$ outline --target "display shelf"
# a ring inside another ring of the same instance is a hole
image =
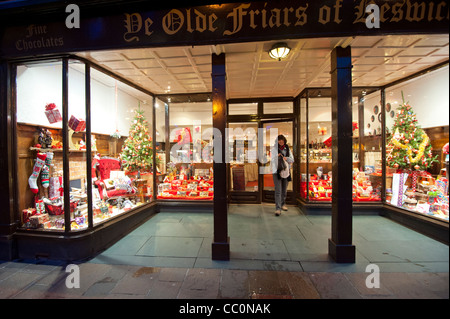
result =
[[[54,152],[63,152],[63,149],[58,149],[46,148],[42,148],[30,147],[29,149],[32,151],[49,152],[49,151]],[[77,152],[82,153],[87,151],[85,150],[78,150],[70,149],[67,151],[72,152]]]

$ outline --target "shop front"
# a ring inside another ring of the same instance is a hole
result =
[[[390,23],[396,16],[382,3],[385,29],[369,28],[364,22],[363,4],[345,4],[341,1],[306,2],[301,5],[287,1],[270,7],[264,3],[209,5],[190,8],[140,8],[137,12],[119,10],[103,16],[95,9],[80,8],[90,13],[81,19],[82,29],[69,29],[61,18],[45,23],[38,17],[31,23],[5,25],[2,30],[1,59],[2,171],[1,199],[7,206],[0,212],[2,259],[43,257],[73,260],[93,256],[157,212],[176,209],[204,210],[214,213],[213,259],[229,259],[227,208],[228,203],[269,203],[274,201],[274,183],[271,168],[271,153],[276,136],[283,134],[294,156],[287,192],[287,204],[298,205],[305,214],[331,214],[332,224],[329,253],[339,262],[354,262],[355,253],[351,238],[353,214],[365,213],[386,215],[439,240],[448,242],[448,46],[447,18],[440,18],[444,9],[441,4],[428,7],[428,19],[405,20],[399,25]],[[270,49],[282,43],[292,52],[285,58],[273,59],[269,54]],[[404,6],[405,16],[419,15],[416,8]],[[353,11],[360,19],[354,23]]]

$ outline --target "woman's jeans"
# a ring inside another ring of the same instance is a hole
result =
[[[281,210],[281,207],[285,205],[285,203],[287,192],[287,188],[288,182],[287,178],[281,178],[279,179],[277,174],[273,174],[273,178],[275,189],[275,198],[276,210]]]

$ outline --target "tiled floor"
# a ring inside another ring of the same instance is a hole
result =
[[[151,267],[176,267],[290,271],[365,272],[367,264],[376,263],[383,272],[448,272],[449,252],[448,246],[429,238],[383,217],[377,216],[354,216],[353,221],[354,231],[353,238],[356,249],[356,264],[336,264],[328,257],[328,240],[331,236],[331,216],[304,216],[297,207],[292,207],[280,217],[273,216],[273,205],[230,205],[229,210],[230,261],[211,261],[211,245],[213,237],[213,215],[208,213],[179,213],[173,212],[159,213],[89,262],[94,263],[121,264]]]
[[[66,284],[68,276],[65,263],[57,261],[21,260],[9,262],[0,262],[0,298],[93,298],[124,299],[128,298],[173,299],[221,299],[225,298],[244,299],[400,299],[449,299],[449,250],[447,246],[380,216],[354,216],[354,242],[357,252],[356,264],[337,264],[328,257],[328,240],[331,230],[330,216],[305,216],[294,206],[280,217],[274,217],[272,205],[231,205],[229,211],[230,261],[211,261],[211,251],[213,215],[209,213],[159,213],[106,250],[89,261],[78,262],[80,277],[80,287],[69,289]],[[370,264],[376,264],[380,270],[380,286],[372,289],[366,285],[369,274],[365,267]]]

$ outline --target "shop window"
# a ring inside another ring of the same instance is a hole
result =
[[[299,155],[300,153],[300,197],[306,200],[307,196],[307,183],[308,179],[307,172],[307,156],[308,152],[307,133],[307,98],[303,96],[300,100],[300,135],[299,140],[300,150]]]
[[[353,202],[377,202],[381,201],[382,182],[382,145],[381,132],[382,128],[381,103],[381,94],[379,90],[368,94],[362,89],[362,94],[353,98],[353,119],[352,123],[353,129]]]
[[[311,90],[311,97],[303,96],[300,100],[300,197],[313,202],[331,202],[332,198],[332,134],[331,101],[328,89],[324,89],[320,91]],[[380,103],[380,92],[378,91],[370,96],[354,96],[353,101],[352,123],[353,131],[353,202],[381,202],[382,173],[381,160],[381,118],[379,114],[381,108]],[[363,129],[366,124],[368,129]]]
[[[264,114],[276,114],[293,113],[293,103],[291,102],[265,102],[263,105],[263,110]]]
[[[86,79],[86,64],[77,60],[69,59],[67,65],[67,95],[64,96],[64,64],[61,60],[17,65],[17,138],[19,167],[26,168],[18,170],[18,201],[21,214],[21,224],[23,228],[56,231],[77,231],[89,228],[89,214],[92,213],[93,225],[131,210],[152,200],[153,143],[152,138],[152,118],[153,104],[152,97],[115,79],[95,69],[90,69],[90,78]],[[90,135],[87,135],[87,105],[91,115]],[[64,97],[67,102],[67,114],[64,114],[63,105]],[[87,102],[86,87],[90,87],[90,98]],[[64,206],[64,198],[67,193],[70,203]],[[92,197],[92,207],[88,207],[88,197]],[[67,136],[68,145],[64,145],[64,136]],[[65,206],[69,207],[69,212],[64,211]],[[92,194],[88,193],[88,188],[92,188]],[[68,123],[62,123],[65,116]],[[90,141],[91,149],[86,149]],[[87,156],[91,153],[90,162]],[[90,181],[88,171],[92,177]]]
[[[129,211],[153,200],[152,196],[153,176],[153,155],[154,148],[152,136],[152,120],[153,98],[149,95],[106,75],[99,70],[91,69],[91,132],[92,154],[93,222],[96,224]]]
[[[258,103],[232,103],[228,104],[228,115],[254,115],[258,114]]]
[[[21,65],[17,65],[17,77],[16,81],[17,95],[16,103],[17,107],[17,149],[18,157],[17,186],[18,202],[21,226],[28,229],[53,230],[64,230],[63,187],[64,173],[63,168],[62,135],[62,61],[53,61]]]
[[[449,77],[448,66],[422,76],[386,89],[386,199],[386,203],[435,218],[448,221],[448,177],[446,173],[448,169],[448,140],[449,96],[448,81]]]
[[[194,103],[169,103],[169,141],[166,141],[165,147],[170,147],[169,156],[169,160],[166,166],[166,172],[161,178],[164,182],[158,184],[158,199],[167,200],[194,200],[207,201],[213,199],[213,137],[214,131],[212,127],[212,102],[198,102]]]
[[[69,185],[67,186],[70,196],[70,230],[74,231],[88,228],[87,181],[88,183],[87,174],[86,133],[86,119],[85,64],[76,60],[69,60],[68,77],[68,120],[67,131],[69,144],[68,149],[69,170],[64,173],[69,175]],[[59,159],[61,152],[55,157],[54,165],[63,165]],[[52,214],[51,209],[48,214]],[[47,208],[51,208],[50,204]]]
[[[308,135],[307,148],[308,164],[307,172],[309,181],[308,190],[309,201],[331,201],[331,197],[332,193],[331,189],[332,168],[331,139],[331,98],[323,97],[316,98],[310,98],[308,102],[308,124],[307,122]]]
[[[157,187],[164,182],[164,179],[167,173],[167,155],[166,150],[170,150],[170,146],[166,141],[166,121],[168,117],[168,104],[157,98],[155,102],[156,130],[156,141],[155,146],[156,150],[157,164],[156,168],[157,172]]]

